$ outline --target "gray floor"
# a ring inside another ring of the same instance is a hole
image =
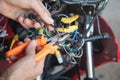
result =
[[[96,68],[95,71],[95,77],[99,80],[120,80],[120,64],[113,62],[106,64],[102,66]],[[84,74],[81,78],[81,80],[84,80],[85,75]]]
[[[120,43],[120,0],[109,0],[109,2],[107,6],[103,12],[103,15],[106,20],[110,25],[112,29],[117,37]]]
[[[109,0],[109,2],[107,6],[103,12],[103,14],[102,14],[106,20],[110,25],[112,29],[119,41],[120,43],[120,0]],[[120,63],[111,62],[111,63],[106,64],[95,69],[95,73],[96,77],[100,80],[120,80]]]

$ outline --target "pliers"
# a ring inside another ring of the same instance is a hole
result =
[[[43,49],[39,51],[35,56],[35,58],[36,62],[37,62],[44,58],[49,54],[54,54],[54,45],[58,45],[60,43],[64,41],[69,37],[70,37],[70,34],[66,34],[62,35],[62,37],[59,36],[61,35],[56,34],[56,35],[48,39],[43,36],[40,37],[36,39],[37,45],[38,46],[44,47],[42,48]],[[10,50],[6,53],[6,55],[8,58],[12,56],[15,56],[21,53],[22,52],[23,52],[30,42],[27,42],[23,43],[23,44],[16,47]]]

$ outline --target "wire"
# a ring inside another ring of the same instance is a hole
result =
[[[102,0],[103,4],[101,8],[99,9],[97,13],[99,13],[104,10],[104,9],[108,3],[109,0],[103,0],[103,2]]]
[[[93,17],[93,18],[90,23],[87,30],[86,31],[83,35],[83,38],[85,38],[87,33],[88,33],[91,28],[91,27],[99,14],[100,14],[107,4],[108,2],[108,0],[103,0],[104,2],[104,3],[101,9],[97,11]],[[84,9],[83,11],[85,12]]]
[[[53,16],[58,13],[64,10],[66,5],[64,4],[62,4],[59,10],[52,12],[51,15]]]
[[[71,63],[73,64],[77,64],[77,62],[74,57],[71,57],[70,55]]]
[[[6,18],[5,23],[3,26],[0,26],[0,32],[4,31],[8,23],[8,20]],[[1,27],[2,27],[2,28],[1,29]]]
[[[101,0],[86,0],[88,1],[84,0],[72,1],[67,0],[63,0],[64,3],[71,4],[89,4],[92,3],[90,4],[95,3],[101,2]]]
[[[72,53],[69,53],[65,47],[66,46],[62,46],[64,50],[70,57],[81,58],[83,54],[83,49],[80,49],[79,53],[80,51],[79,55],[76,55]]]
[[[49,10],[51,9],[51,5],[50,7],[47,3],[45,3],[45,7]]]
[[[44,30],[47,36],[50,37],[51,37],[50,33],[46,28],[45,26],[44,29]]]
[[[81,80],[80,73],[80,67],[81,59],[79,58],[77,62],[78,68],[78,73],[77,71],[78,75],[78,79]]]
[[[2,18],[0,18],[0,22],[4,20],[6,18],[2,16]]]
[[[95,21],[97,21],[98,33],[100,35],[102,35],[100,27],[99,17],[97,15],[97,20]]]
[[[77,30],[75,31],[74,32],[72,40],[73,39],[74,41],[77,35],[78,30]]]
[[[58,17],[65,16],[63,17],[70,18],[65,14],[59,14]]]
[[[62,14],[58,15],[58,17],[62,17],[63,16],[67,18],[70,18],[65,14]],[[70,26],[70,22],[68,25]]]
[[[55,77],[51,79],[48,80],[73,80],[71,78],[64,76],[58,76],[60,77]]]
[[[82,48],[85,43],[85,40],[83,38],[82,41],[80,42],[82,42],[78,49],[79,50]]]

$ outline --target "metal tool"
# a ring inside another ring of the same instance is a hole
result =
[[[48,55],[49,54],[54,54],[54,50],[53,46],[56,45],[57,45],[61,42],[67,39],[70,35],[71,34],[64,34],[66,35],[62,35],[61,39],[59,36],[60,35],[56,35],[51,38],[47,40],[48,39],[43,36],[40,37],[36,39],[37,45],[38,46],[44,47],[41,49],[43,50],[41,50],[35,55],[35,59],[37,63],[39,61]],[[6,55],[8,58],[12,56],[15,56],[19,54],[24,51],[27,46],[28,46],[30,42],[26,42],[21,45],[14,48],[6,53]]]

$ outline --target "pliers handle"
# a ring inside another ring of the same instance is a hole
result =
[[[36,39],[37,45],[37,46],[41,46],[44,48],[36,54],[35,57],[36,62],[40,61],[40,60],[49,54],[54,54],[54,50],[52,45],[48,44],[47,43],[47,39],[43,36],[40,37]],[[16,56],[17,55],[24,51],[27,46],[28,46],[30,42],[26,42],[10,50],[6,53],[6,55],[8,58],[12,56]]]

